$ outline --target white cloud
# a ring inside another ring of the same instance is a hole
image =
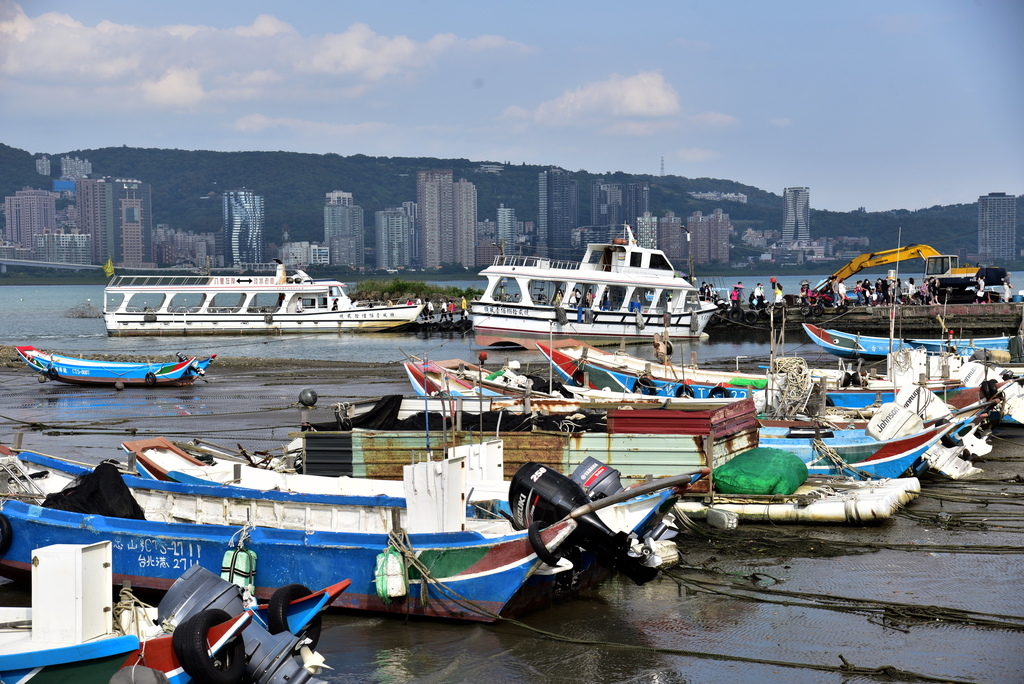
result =
[[[378,134],[388,131],[393,126],[377,122],[369,122],[357,124],[338,124],[327,122],[306,120],[284,117],[268,117],[259,113],[243,116],[234,121],[232,127],[239,131],[246,133],[261,133],[270,129],[281,128],[290,130],[303,135],[317,137],[347,137],[361,135]]]
[[[262,14],[255,19],[252,24],[246,27],[238,27],[234,29],[234,33],[240,36],[247,37],[267,37],[282,34],[294,35],[297,33],[291,25],[278,19],[272,15]]]
[[[355,74],[373,80],[394,75],[404,70],[421,67],[425,61],[434,59],[441,53],[451,48],[458,40],[453,34],[438,34],[425,43],[419,43],[404,36],[387,37],[376,33],[365,24],[355,23],[345,33],[325,35],[314,48],[313,54],[299,66],[303,71],[341,75]]]
[[[667,83],[658,71],[640,72],[630,78],[615,74],[604,81],[591,83],[566,93],[555,99],[541,104],[534,112],[534,121],[547,125],[568,125],[592,118],[603,119],[614,117],[664,117],[678,115],[680,108],[678,96],[673,88]]]
[[[203,100],[205,96],[200,80],[199,73],[192,69],[170,69],[157,80],[153,81],[143,81],[140,86],[146,101],[160,106],[178,109],[190,109]]]
[[[713,161],[721,157],[721,154],[716,151],[698,148],[689,148],[687,149],[678,149],[675,153],[676,158],[683,162],[694,163]]]
[[[711,127],[719,127],[730,126],[738,123],[738,119],[732,115],[716,112],[704,112],[697,114],[686,117],[690,122],[696,124]]]

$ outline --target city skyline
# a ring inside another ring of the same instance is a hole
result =
[[[1024,6],[1013,1],[875,0],[850,5],[740,2],[686,4],[657,0],[635,10],[606,4],[633,18],[645,37],[643,49],[607,49],[622,41],[620,22],[609,22],[601,5],[570,3],[480,7],[454,0],[444,14],[410,1],[348,7],[338,20],[318,1],[288,7],[234,2],[201,5],[190,0],[166,6],[105,0],[84,4],[66,0],[0,1],[0,117],[5,143],[37,155],[114,146],[209,150],[262,150],[448,158],[588,170],[591,174],[627,173],[727,179],[773,192],[785,187],[814,186],[816,208],[835,211],[909,209],[972,202],[987,192],[1024,193],[1024,131],[1016,119],[1024,104],[1019,83],[1024,72],[1024,49],[1017,37],[1024,26]]]

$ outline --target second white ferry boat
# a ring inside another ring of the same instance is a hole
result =
[[[369,305],[353,302],[346,294],[343,283],[332,279],[314,279],[299,269],[289,273],[280,262],[275,276],[213,276],[120,275],[113,278],[105,289],[103,319],[109,336],[329,333],[396,331],[414,324],[423,308],[422,304]]]
[[[596,345],[618,343],[622,340],[652,339],[657,334],[677,338],[700,338],[709,319],[719,309],[713,304],[699,299],[697,289],[685,278],[676,273],[667,256],[660,250],[638,246],[629,226],[625,226],[623,238],[616,238],[610,244],[590,243],[581,262],[557,261],[535,256],[498,255],[493,264],[479,273],[488,280],[485,293],[471,304],[470,311],[476,342],[482,345],[513,344],[533,349],[535,341],[572,338]]]

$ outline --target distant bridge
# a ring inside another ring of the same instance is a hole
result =
[[[94,269],[102,269],[103,265],[79,264],[75,264],[63,262],[52,262],[17,259],[6,259],[0,258],[0,273],[6,273],[8,270],[8,266],[18,266],[31,267],[50,268],[72,270],[76,271]]]

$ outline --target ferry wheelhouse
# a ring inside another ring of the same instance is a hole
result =
[[[109,336],[323,333],[396,331],[415,323],[424,306],[408,304],[377,306],[353,302],[346,293],[344,284],[334,279],[313,279],[300,269],[289,273],[280,262],[275,276],[188,276],[128,275],[114,276],[105,289],[103,318]]]
[[[675,338],[698,338],[717,307],[699,299],[697,289],[677,272],[662,250],[640,247],[627,225],[623,237],[608,243],[590,243],[581,262],[556,261],[541,257],[500,255],[479,274],[488,280],[483,296],[471,304],[470,313],[477,343],[482,345],[511,344],[532,348],[537,340],[573,338],[596,345],[619,343],[622,339],[649,340],[657,333]]]

